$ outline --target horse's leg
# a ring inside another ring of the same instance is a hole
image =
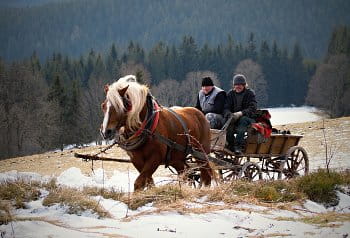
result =
[[[179,176],[181,179],[182,173],[183,175],[185,169],[184,162],[180,160],[174,159],[173,158],[170,164],[170,166],[171,166],[175,169],[178,174],[178,178]],[[186,179],[188,178],[184,178],[182,179]]]
[[[160,163],[158,159],[157,160],[158,157],[153,156],[149,158],[148,159],[145,163],[139,175],[135,181],[134,185],[134,189],[135,191],[139,190],[143,190],[146,186],[150,186],[154,185],[154,182],[152,176],[158,167]]]
[[[200,182],[201,180],[201,185],[210,186],[211,184],[211,175],[212,173],[211,168],[210,168],[208,163],[204,164],[201,164],[200,173],[201,178]]]

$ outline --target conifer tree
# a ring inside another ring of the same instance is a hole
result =
[[[166,65],[166,48],[163,42],[160,42],[156,44],[154,48],[153,47],[149,53],[148,60],[148,61],[150,72],[152,76],[152,78],[153,84],[157,84],[162,80],[166,79],[167,74]]]

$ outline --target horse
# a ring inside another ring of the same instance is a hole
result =
[[[101,105],[104,117],[100,130],[101,135],[105,139],[115,139],[120,147],[126,150],[134,167],[138,170],[139,174],[134,184],[134,191],[141,190],[154,185],[152,175],[160,165],[164,165],[173,167],[179,175],[184,172],[186,164],[186,157],[192,150],[192,144],[199,148],[206,155],[210,153],[210,126],[203,113],[193,107],[177,107],[172,110],[168,108],[160,106],[150,93],[149,88],[145,85],[139,84],[134,75],[126,75],[110,85],[106,85],[104,89],[106,96],[105,100]],[[200,177],[201,185],[209,186],[211,182],[212,171],[208,161],[196,158],[196,162],[200,164]]]

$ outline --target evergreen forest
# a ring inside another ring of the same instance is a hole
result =
[[[114,43],[122,49],[128,46],[130,40],[139,42],[144,49],[151,49],[159,40],[171,44],[180,44],[184,35],[192,35],[200,48],[207,42],[211,47],[227,40],[227,35],[231,35],[236,42],[244,42],[248,40],[249,35],[252,31],[258,41],[265,40],[269,42],[276,40],[281,46],[291,50],[295,43],[299,43],[305,56],[309,58],[323,58],[326,50],[329,36],[336,25],[350,24],[350,1],[346,0],[281,0],[174,0],[170,1],[148,0],[32,0],[1,0],[0,5],[0,47],[1,57],[6,60],[14,60],[29,57],[34,50],[41,59],[45,59],[51,56],[53,52],[59,52],[66,55],[78,57],[92,48],[97,51],[106,52],[109,46]]]
[[[158,101],[165,106],[194,106],[202,78],[206,76],[212,77],[216,85],[228,91],[232,86],[232,78],[235,73],[246,74],[249,86],[256,92],[259,108],[296,105],[311,105],[325,110],[331,117],[350,116],[350,50],[350,24],[339,24],[348,18],[344,11],[350,6],[347,1],[317,1],[321,7],[315,5],[313,0],[296,3],[288,0],[282,1],[219,1],[220,15],[211,1],[146,1],[132,0],[119,5],[120,0],[36,0],[32,2],[24,0],[16,0],[8,5],[0,4],[0,144],[0,159],[36,153],[53,149],[63,149],[66,145],[87,143],[101,140],[99,133],[102,116],[100,105],[105,97],[103,89],[105,84],[111,83],[124,75],[135,74],[139,82],[147,84]],[[328,16],[331,12],[335,13],[333,19],[319,20],[318,15]],[[302,20],[307,14],[311,15],[308,23]],[[298,11],[302,17],[288,17]],[[304,11],[305,6],[310,8],[308,14]],[[280,8],[286,11],[271,11]]]

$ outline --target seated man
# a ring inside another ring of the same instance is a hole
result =
[[[203,112],[205,116],[209,122],[212,129],[219,129],[223,126],[224,120],[223,115],[226,95],[225,91],[218,87],[214,86],[212,79],[209,77],[204,77],[202,80],[202,89],[199,91],[197,99],[196,108]]]
[[[226,120],[232,115],[232,120],[230,124],[227,129],[227,136],[228,148],[232,151],[237,154],[241,153],[242,146],[244,145],[244,135],[248,128],[254,121],[252,117],[256,111],[257,107],[257,104],[254,91],[248,88],[245,76],[241,74],[238,74],[233,77],[233,88],[228,93],[226,99],[225,107],[225,111],[224,115]],[[235,139],[234,135],[235,131],[237,134]]]

